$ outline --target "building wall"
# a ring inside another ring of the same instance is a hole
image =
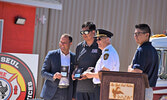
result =
[[[28,53],[32,54],[33,50],[34,31],[35,25],[35,19],[36,7],[26,6],[17,4],[2,2],[0,2],[0,19],[4,19],[3,40],[2,38],[2,52],[17,53]],[[19,25],[15,24],[15,18],[18,16],[22,17],[26,19],[26,21],[24,25]]]
[[[137,47],[137,46],[133,37],[134,28],[135,24],[144,23],[149,24],[152,30],[153,34],[161,33],[167,29],[167,10],[166,12],[167,6],[167,0],[59,0],[63,5],[63,10],[52,10],[50,9],[38,8],[36,12],[36,18],[37,20],[44,15],[46,17],[46,21],[43,25],[39,20],[35,26],[35,30],[34,47],[33,53],[40,54],[38,80],[37,96],[39,96],[42,87],[43,81],[41,77],[40,72],[43,62],[44,58],[48,51],[54,49],[58,49],[58,45],[59,39],[62,34],[66,32],[72,35],[74,40],[71,49],[71,51],[75,52],[75,49],[78,43],[82,41],[82,39],[79,33],[81,29],[81,25],[86,21],[93,21],[97,26],[97,28],[103,28],[110,31],[114,33],[114,35],[112,38],[112,43],[114,47],[115,47],[119,54],[120,60],[120,71],[127,71],[128,66],[131,62],[133,56]]]

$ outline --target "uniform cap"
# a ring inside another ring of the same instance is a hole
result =
[[[96,36],[94,37],[107,37],[111,38],[113,35],[114,34],[106,30],[102,29],[97,29],[96,32]]]

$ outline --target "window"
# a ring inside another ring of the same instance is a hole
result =
[[[167,79],[167,49],[160,49],[162,50],[157,50],[157,51],[159,58],[159,69],[158,73],[160,78],[163,79]]]
[[[3,21],[5,20],[1,19],[0,20],[0,54],[1,52],[2,46],[2,42],[3,30]]]

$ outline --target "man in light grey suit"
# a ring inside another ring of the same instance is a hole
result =
[[[50,50],[45,58],[43,66],[41,72],[42,77],[46,79],[44,83],[42,91],[40,96],[46,100],[74,100],[73,96],[75,91],[74,90],[75,86],[74,86],[72,78],[71,80],[71,75],[74,69],[74,64],[75,54],[69,51],[70,47],[72,44],[72,37],[68,34],[63,34],[60,39],[59,43],[59,47],[60,49],[55,50],[51,51]],[[65,82],[65,83],[62,82],[66,81]],[[63,69],[64,71],[62,71]],[[65,70],[64,69],[65,67]]]

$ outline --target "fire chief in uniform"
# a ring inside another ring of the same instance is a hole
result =
[[[112,33],[106,30],[102,29],[98,29],[96,33],[97,33],[95,37],[97,39],[98,47],[102,50],[102,54],[98,61],[97,62],[95,67],[95,71],[94,73],[90,73],[90,72],[85,74],[83,74],[89,78],[93,78],[94,88],[96,92],[95,91],[95,95],[96,99],[94,100],[101,100],[99,99],[100,95],[100,82],[98,73],[100,70],[111,71],[119,71],[120,62],[119,61],[119,57],[117,52],[113,47],[111,44],[111,38],[113,35]]]

